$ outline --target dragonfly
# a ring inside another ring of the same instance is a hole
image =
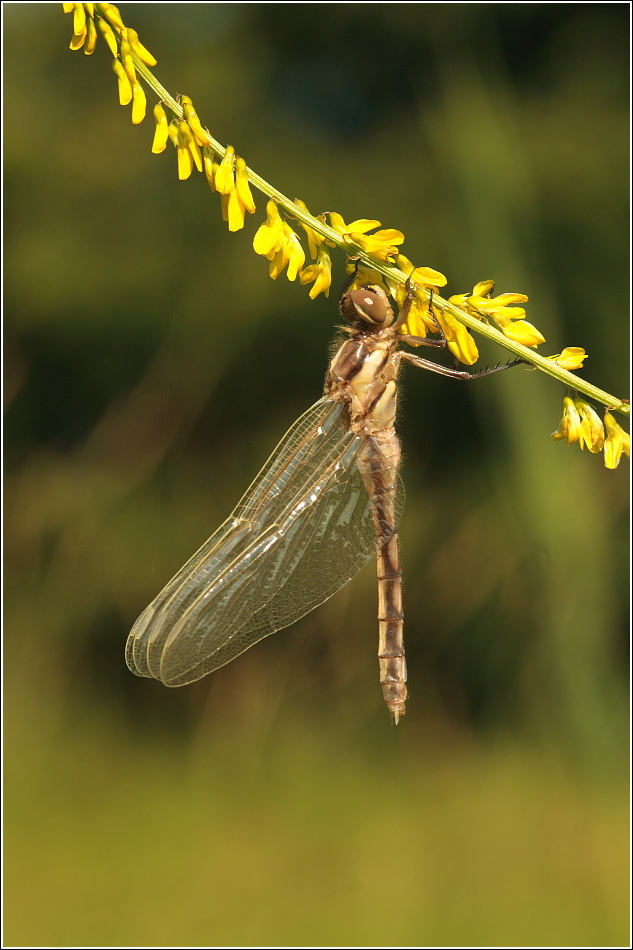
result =
[[[407,281],[407,297],[396,315],[382,286],[366,282],[352,289],[355,271],[340,294],[339,309],[344,320],[343,339],[328,368],[323,396],[291,426],[229,517],[184,565],[136,620],[126,643],[126,662],[135,675],[153,678],[172,688],[188,684],[223,666],[267,636],[291,624],[331,597],[376,556],[378,587],[379,677],[384,699],[395,725],[405,715],[407,696],[402,586],[398,530],[404,495],[399,475],[401,452],[395,428],[398,371],[402,362],[460,380],[474,379],[515,365],[516,361],[473,374],[436,363],[399,348],[401,344],[443,346],[446,342],[438,325],[439,339],[421,338],[401,333],[414,299],[413,285]]]

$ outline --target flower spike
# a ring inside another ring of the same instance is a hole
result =
[[[71,48],[92,55],[100,33],[112,54],[120,104],[132,104],[132,120],[136,125],[144,119],[146,108],[145,86],[153,92],[158,103],[154,107],[155,127],[151,149],[154,154],[164,151],[169,137],[177,150],[178,178],[189,179],[194,168],[204,172],[211,191],[219,194],[222,214],[231,232],[244,228],[247,213],[255,212],[253,186],[267,197],[266,221],[255,232],[252,249],[269,261],[270,277],[276,278],[287,268],[287,278],[309,286],[310,299],[329,292],[332,279],[332,263],[328,248],[339,247],[356,261],[353,287],[372,282],[391,294],[401,306],[410,299],[407,319],[398,329],[408,345],[419,346],[428,334],[442,334],[450,352],[467,366],[477,361],[478,353],[473,331],[501,344],[523,362],[540,369],[579,392],[609,407],[602,423],[594,409],[580,397],[565,396],[563,417],[553,439],[575,442],[595,455],[604,448],[605,466],[615,468],[621,456],[630,452],[628,437],[613,418],[612,411],[630,414],[630,406],[569,372],[582,367],[587,355],[581,347],[565,347],[561,353],[546,358],[534,351],[544,340],[543,334],[526,319],[526,294],[506,293],[494,296],[495,281],[488,279],[477,282],[471,292],[443,298],[438,291],[448,283],[446,277],[434,268],[416,266],[399,251],[405,236],[396,228],[383,228],[377,219],[359,218],[347,223],[337,211],[314,216],[300,198],[292,201],[252,171],[232,147],[218,143],[202,123],[188,95],[172,96],[150,71],[157,61],[141,42],[136,31],[125,24],[116,5],[108,3],[63,3],[64,12],[72,14]],[[305,267],[306,253],[292,221],[304,231],[312,263]]]

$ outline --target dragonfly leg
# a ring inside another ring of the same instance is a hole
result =
[[[444,366],[425,359],[404,351],[400,351],[400,357],[415,366],[442,375],[465,381],[487,376],[496,373],[526,362],[519,358],[509,363],[474,373]]]

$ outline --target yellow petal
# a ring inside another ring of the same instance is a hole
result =
[[[121,40],[120,57],[122,63],[129,80],[132,85],[137,81],[135,69],[131,52],[131,48],[127,40]]]
[[[180,138],[180,143],[188,148],[191,154],[195,166],[200,173],[202,170],[202,158],[200,149],[187,121],[183,119],[178,125],[178,129]]]
[[[146,113],[146,99],[145,92],[138,82],[134,84],[133,91],[133,96],[132,119],[133,124],[138,124],[143,121]]]
[[[429,267],[417,267],[410,276],[414,282],[425,286],[438,287],[444,287],[447,283],[447,278],[439,272]]]
[[[275,254],[272,258],[269,268],[269,274],[272,279],[276,279],[283,271],[289,259],[286,252],[285,247],[282,246]]]
[[[74,6],[73,27],[73,31],[76,36],[86,33],[86,17],[83,3],[75,3]]]
[[[284,223],[283,230],[284,239],[289,262],[287,275],[288,279],[294,281],[297,275],[305,262],[305,252],[297,235],[288,223]]]
[[[212,192],[216,192],[215,181],[215,176],[218,166],[214,161],[214,154],[211,149],[205,147],[203,150],[203,165],[206,177]]]
[[[154,108],[153,113],[156,123],[153,143],[152,148],[152,152],[157,154],[161,152],[165,149],[169,134],[168,132],[169,126],[164,108],[160,102]]]
[[[186,147],[179,146],[177,149],[178,167],[178,176],[180,180],[185,180],[189,178],[193,169],[193,158],[190,150]]]
[[[236,185],[237,191],[241,201],[245,208],[249,213],[253,213],[256,209],[255,203],[250,188],[246,164],[243,158],[237,156],[235,169]]]
[[[121,17],[120,12],[114,4],[108,3],[99,3],[99,9],[102,14],[107,17],[111,24],[121,31],[125,30],[125,26]]]
[[[90,16],[87,20],[87,34],[83,52],[87,55],[91,55],[95,51],[98,36],[96,26],[94,20]]]
[[[522,320],[512,322],[507,326],[501,328],[505,336],[517,342],[529,347],[536,346],[546,341],[542,334],[529,322]]]
[[[496,306],[506,306],[511,303],[516,303],[527,302],[529,298],[525,294],[505,293],[494,298],[494,302]]]
[[[114,58],[118,56],[118,49],[116,39],[112,29],[105,19],[99,18],[97,22],[97,26],[104,38]]]
[[[583,361],[589,357],[582,347],[567,347],[560,353],[547,358],[554,362],[560,367],[566,370],[574,370],[583,367]]]
[[[444,332],[447,342],[448,347],[459,361],[467,365],[472,365],[477,361],[479,354],[474,340],[467,328],[448,313],[443,312],[438,315],[438,320]]]
[[[350,232],[366,233],[371,230],[377,227],[380,227],[381,222],[373,219],[356,219],[347,226],[346,230]]]
[[[228,197],[227,208],[227,218],[229,231],[234,232],[243,228],[245,219],[245,206],[240,200],[236,187],[234,187]]]
[[[581,421],[579,413],[573,401],[570,397],[566,396],[563,400],[563,415],[558,428],[551,436],[555,441],[560,441],[566,439],[568,445],[579,440],[581,429]]]
[[[495,280],[485,280],[477,283],[473,289],[472,294],[474,296],[486,297],[486,296],[494,291],[495,284]]]
[[[192,104],[190,97],[186,96],[180,96],[185,117],[199,145],[204,146],[210,146],[212,142],[211,136],[202,126],[199,118]]]
[[[81,48],[84,44],[87,34],[87,30],[85,30],[79,34],[73,34],[69,46],[70,50],[76,50]]]
[[[330,227],[337,232],[342,235],[347,231],[347,226],[344,220],[341,215],[336,212],[329,212],[330,223]]]
[[[604,456],[605,466],[610,469],[614,469],[618,467],[620,459],[623,454],[630,458],[630,435],[624,431],[615,420],[612,414],[607,410],[604,415],[604,424],[606,431],[606,437],[604,447]]]
[[[226,148],[225,154],[219,165],[218,171],[215,178],[216,190],[222,194],[230,194],[231,191],[235,184],[234,169],[234,160],[235,162],[234,150],[231,145]]]
[[[591,453],[596,454],[602,450],[604,443],[604,427],[602,421],[590,404],[577,397],[574,401],[575,406],[578,411],[580,418],[580,425],[579,442],[581,449],[588,448]]]
[[[157,61],[153,55],[145,48],[138,38],[138,33],[134,30],[128,27],[127,30],[127,38],[130,45],[142,62],[149,66],[153,66],[157,65]]]
[[[464,293],[464,294],[453,295],[448,298],[449,302],[455,304],[456,306],[460,306],[464,307],[469,299],[469,294]]]
[[[131,85],[128,77],[121,63],[117,58],[113,62],[113,69],[117,77],[118,81],[119,101],[121,105],[127,105],[132,99],[133,94]]]

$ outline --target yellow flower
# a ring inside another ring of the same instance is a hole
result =
[[[234,185],[228,195],[222,194],[221,198],[223,218],[228,224],[229,231],[234,232],[243,228],[245,219],[245,205],[240,201],[237,189]]]
[[[630,438],[629,434],[625,432],[615,420],[611,413],[608,409],[604,415],[604,424],[606,431],[606,437],[604,445],[604,456],[605,466],[610,469],[617,469],[622,453],[630,458]]]
[[[580,438],[581,423],[580,415],[572,397],[566,396],[563,400],[563,415],[558,428],[551,436],[555,441],[562,441],[564,438],[569,446]]]
[[[152,153],[158,154],[164,150],[169,136],[169,126],[164,108],[160,102],[154,107],[153,114],[156,122],[156,126],[152,148]]]
[[[395,263],[416,285],[435,289],[447,285],[447,278],[439,272],[429,267],[414,267],[405,255],[400,253],[397,257]]]
[[[305,284],[315,281],[309,293],[310,299],[315,299],[320,293],[324,293],[328,297],[331,284],[331,261],[330,256],[325,246],[321,245],[317,251],[317,262],[309,265],[302,270],[300,276],[300,283]]]
[[[525,294],[505,293],[491,299],[490,294],[494,288],[494,281],[487,280],[476,284],[471,294],[462,294],[451,296],[448,300],[456,305],[463,307],[470,313],[480,319],[491,317],[503,333],[509,338],[530,347],[536,346],[546,340],[537,328],[525,320],[525,308],[509,305],[513,304],[527,302],[528,298]]]
[[[84,47],[84,52],[86,55],[90,55],[95,51],[98,35],[94,20],[92,17],[88,17],[86,24],[86,37]]]
[[[114,59],[113,64],[113,68],[118,80],[119,101],[121,105],[128,105],[132,99],[133,95],[132,85],[121,63],[118,59]]]
[[[133,124],[138,124],[143,121],[146,111],[146,98],[144,90],[138,82],[136,82],[133,87],[133,95],[132,120]]]
[[[97,24],[99,30],[103,36],[114,58],[118,56],[118,48],[115,35],[111,27],[105,19],[101,17],[98,19]]]
[[[75,36],[85,33],[86,27],[86,17],[83,3],[76,3],[72,5],[74,9],[73,14],[73,32]]]
[[[99,12],[108,19],[112,26],[121,31],[125,31],[125,26],[121,17],[120,12],[116,6],[110,3],[99,3],[98,6]]]
[[[287,276],[288,280],[294,281],[301,270],[305,262],[305,253],[298,236],[288,223],[284,221],[283,226],[284,241],[288,256],[288,267]]]
[[[75,50],[79,49],[83,47],[87,37],[87,29],[84,29],[81,33],[77,34],[73,34],[69,46],[70,50]]]
[[[141,60],[142,62],[151,67],[157,65],[157,61],[153,55],[140,43],[137,32],[131,28],[127,28],[126,35],[128,41],[132,49]]]
[[[192,173],[194,162],[198,171],[202,171],[202,160],[199,148],[186,121],[182,120],[178,123],[171,122],[168,128],[169,137],[177,150],[179,180],[187,180]]]
[[[235,174],[237,195],[242,205],[249,213],[253,213],[256,209],[255,203],[250,188],[246,163],[243,158],[237,156],[235,166]]]
[[[255,235],[253,241],[253,247],[256,253],[266,257],[271,260],[282,246],[283,240],[283,222],[279,213],[277,205],[274,200],[270,199],[267,204],[267,221],[260,226]]]
[[[545,342],[545,339],[535,326],[527,321],[523,320],[514,320],[505,324],[495,316],[495,320],[506,337],[522,344],[527,347],[536,347],[541,343]]]
[[[212,192],[216,192],[215,178],[219,165],[214,161],[215,153],[209,147],[203,147],[203,165],[206,177]]]
[[[207,131],[201,126],[200,120],[193,106],[190,97],[182,95],[180,98],[183,109],[184,115],[196,139],[197,143],[201,146],[210,146],[212,143],[211,137]]]
[[[317,250],[324,240],[324,237],[302,221],[299,222],[306,233],[308,239],[308,243],[310,255],[313,260],[317,258]],[[306,213],[311,214],[305,203],[300,199],[295,198],[294,203]]]
[[[459,361],[468,365],[474,364],[479,357],[478,349],[474,340],[468,329],[449,313],[442,311],[436,317],[444,333],[448,348]]]
[[[379,227],[381,223],[377,220],[363,219],[358,219],[347,225],[341,215],[336,212],[329,212],[330,222],[330,226],[344,238],[348,238],[351,233],[365,233],[374,228]]]
[[[129,80],[132,85],[137,81],[136,76],[136,72],[133,61],[131,48],[129,42],[122,38],[120,49],[120,58]]]
[[[228,194],[224,193],[221,196],[223,219],[228,222],[229,231],[234,232],[243,228],[244,224],[246,211],[255,212],[255,206],[248,182],[246,164],[242,158],[237,157],[235,163],[235,183]],[[211,163],[211,182],[212,190],[216,190],[219,167]],[[205,158],[205,171],[209,181],[209,161]]]
[[[232,146],[227,146],[224,157],[220,163],[215,178],[215,184],[217,191],[221,194],[229,194],[235,185],[234,164],[235,166],[235,154]]]
[[[397,245],[404,241],[404,237],[403,233],[395,229],[384,229],[367,236],[361,232],[350,231],[349,238],[367,253],[386,261],[395,257],[398,253]]]
[[[561,353],[548,357],[560,367],[566,370],[574,370],[582,367],[584,360],[588,358],[588,354],[586,354],[583,348],[577,347],[566,347]]]
[[[580,429],[578,439],[581,449],[588,448],[591,453],[596,454],[601,451],[604,445],[604,427],[602,421],[591,405],[586,402],[579,397],[577,397],[574,402],[580,418]]]

